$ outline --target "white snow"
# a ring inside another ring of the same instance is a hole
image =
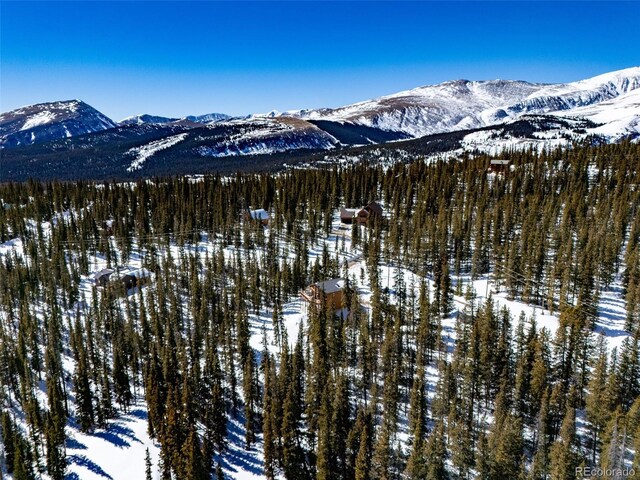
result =
[[[27,118],[24,123],[20,130],[25,130],[49,123],[55,120],[56,116],[53,112],[46,110],[37,113]]]
[[[175,135],[151,142],[148,144],[128,150],[125,154],[135,155],[136,157],[127,169],[130,172],[141,169],[144,163],[157,152],[170,147],[182,141],[187,137],[188,133],[180,133],[182,134]]]
[[[159,446],[147,435],[146,404],[139,399],[128,412],[109,422],[108,427],[85,435],[72,425],[67,426],[68,441],[66,446],[69,459],[68,477],[91,480],[128,480],[134,478],[144,478],[145,448],[149,449],[153,463],[154,479],[159,478],[157,473]],[[330,234],[310,246],[309,256],[312,260],[321,255],[325,245],[330,255],[347,264],[349,277],[353,281],[364,309],[369,310],[372,293],[365,261],[359,248],[353,246],[351,240],[351,227],[341,226],[338,211],[335,211]],[[546,328],[553,335],[559,324],[557,314],[516,300],[511,300],[496,284],[491,274],[474,280],[467,276],[452,279],[463,283],[462,292],[469,284],[476,293],[476,304],[483,303],[490,295],[497,308],[505,307],[510,311],[515,329],[518,317],[522,311],[529,321],[534,317],[539,328]],[[246,450],[243,444],[244,428],[241,422],[231,419],[228,424],[229,432],[229,447],[220,459],[227,478],[235,480],[264,480],[261,435],[251,450]],[[628,335],[624,330],[625,316],[625,303],[621,293],[619,277],[610,289],[601,292],[595,331],[606,336],[608,348],[619,347]],[[264,332],[270,353],[278,353],[272,325],[272,310],[264,307],[259,314],[250,314],[251,344],[256,351],[262,351]],[[406,267],[387,264],[383,262],[378,266],[381,287],[390,289],[389,302],[396,303],[395,283],[394,278],[401,275],[408,289],[413,284],[416,292],[422,279]],[[283,307],[284,324],[291,344],[295,342],[299,329],[306,327],[307,315],[300,297],[295,297]],[[444,340],[450,347],[454,346],[456,315],[468,305],[462,296],[454,296],[455,311],[442,322]],[[144,276],[141,259],[135,246],[130,259],[120,259],[124,266],[118,268],[118,272],[136,272]],[[187,247],[186,254],[195,251],[212,253],[221,247],[217,239],[204,236],[198,245]],[[0,260],[15,253],[22,254],[23,244],[18,237],[0,245]],[[296,257],[291,246],[296,240],[281,233],[275,237],[281,256]],[[93,290],[92,276],[88,275],[82,278],[80,296],[85,304],[89,304]],[[49,232],[51,223],[72,221],[73,213],[65,211],[57,215],[52,221],[42,224],[43,231]],[[397,442],[405,450],[408,436],[405,417],[401,417]],[[106,258],[91,255],[90,272],[107,268]],[[228,245],[224,250],[225,257],[232,258],[243,250]],[[65,353],[63,360],[65,370],[70,374],[74,368],[73,360]],[[435,383],[438,373],[431,365],[428,369],[428,380],[432,387]],[[174,258],[181,258],[185,251],[172,244],[171,253]],[[47,401],[44,392],[38,391],[38,400],[43,404]],[[74,312],[64,312],[66,322],[72,318]],[[265,253],[258,249],[252,251],[257,257]],[[426,277],[427,282],[433,290],[433,281]],[[28,222],[29,228],[35,228],[34,222]],[[268,227],[263,234],[273,234]],[[434,389],[429,389],[429,395],[434,396]]]
[[[215,157],[221,157],[264,154],[268,154],[298,149],[330,149],[339,143],[335,138],[312,124],[301,120],[288,118],[274,119],[263,117],[256,117],[249,119],[241,119],[219,122],[208,128],[215,128],[219,126],[229,126],[235,128],[235,132],[224,137],[217,141],[213,140],[209,144],[198,147],[196,151],[200,156]]]
[[[542,84],[505,80],[475,81],[459,80],[421,87],[338,108],[294,111],[287,114],[301,118],[320,119],[342,122],[350,122],[391,131],[400,131],[415,137],[455,130],[475,128],[503,123],[526,114],[552,114],[561,112],[563,116],[576,109],[593,105],[603,104],[623,96],[640,88],[640,66],[608,73],[584,80],[563,84]],[[637,118],[640,114],[638,107],[631,107],[628,114]],[[615,136],[619,131],[612,127]]]
[[[85,434],[75,429],[67,427],[67,455],[69,464],[66,478],[78,478],[84,480],[124,480],[136,478],[144,478],[145,472],[145,454],[148,447],[154,471],[157,470],[160,449],[158,444],[149,438],[147,431],[147,417],[146,404],[140,400],[127,414],[121,415],[116,419],[111,421],[106,429],[96,429],[93,433]],[[154,479],[160,478],[157,471]]]

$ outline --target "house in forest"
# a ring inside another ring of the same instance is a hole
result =
[[[123,275],[118,279],[118,283],[127,291],[135,287],[141,287],[148,283],[151,279],[151,273],[147,270],[143,268],[138,269],[129,270]]]
[[[109,281],[110,277],[114,272],[114,270],[107,268],[105,268],[93,274],[92,277],[94,281],[96,286],[100,286],[103,287],[107,285]]]
[[[511,164],[510,160],[492,159],[489,166],[488,171],[491,172],[508,172],[510,168],[510,164]]]
[[[332,310],[338,310],[344,308],[346,305],[346,299],[345,290],[346,282],[342,279],[337,278],[315,283],[311,285],[301,292],[301,296],[304,301],[310,304],[321,305],[324,299],[325,304]]]
[[[373,219],[382,217],[383,210],[381,205],[376,202],[370,202],[369,204],[361,208],[342,208],[340,214],[340,219],[343,224],[351,224],[355,222],[367,225]]]
[[[351,208],[342,208],[340,212],[340,219],[342,223],[347,224],[352,224],[354,220],[357,216],[359,209]]]
[[[370,220],[377,219],[381,218],[383,213],[382,207],[379,203],[375,202],[371,202],[359,211],[357,215],[357,219],[358,223],[363,224],[369,224]]]
[[[258,222],[264,226],[268,225],[270,217],[269,212],[264,209],[257,209],[255,210],[249,210],[246,215],[247,219],[251,221]]]

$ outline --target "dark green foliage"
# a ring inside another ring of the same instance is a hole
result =
[[[640,214],[639,145],[626,143],[547,153],[504,153],[516,167],[510,174],[485,176],[486,157],[449,162],[398,164],[386,170],[374,165],[291,171],[278,175],[207,176],[201,179],[164,178],[134,184],[49,183],[1,184],[0,198],[21,208],[0,210],[0,243],[20,236],[28,260],[9,254],[0,260],[0,397],[6,465],[17,478],[32,478],[44,464],[52,478],[63,478],[66,470],[65,429],[75,424],[86,433],[105,425],[144,398],[148,411],[148,431],[162,448],[157,468],[163,479],[221,477],[229,446],[253,449],[263,443],[267,478],[347,480],[472,478],[549,480],[571,478],[576,465],[618,464],[638,443],[640,379]],[[116,288],[96,288],[87,304],[82,302],[81,276],[93,272],[93,255],[100,255],[115,268],[138,254],[154,280],[128,295]],[[301,289],[318,280],[345,277],[347,310],[338,315],[326,304],[311,307],[292,343],[284,321]],[[593,332],[598,299],[620,277],[627,307],[627,339],[611,354]],[[365,204],[372,199],[382,200],[389,218],[370,226],[332,231],[332,216],[339,206]],[[515,319],[491,299],[490,289],[560,315],[560,326],[553,334],[526,316]],[[242,220],[245,208],[262,206],[275,213],[268,229]],[[353,281],[370,282],[372,294],[362,309]],[[487,292],[474,292],[466,279],[491,274]],[[244,423],[244,440],[228,434],[228,422]],[[44,232],[41,226],[65,210],[70,216]],[[345,262],[346,256],[362,252],[362,270]],[[352,252],[340,252],[350,234],[358,248]],[[37,402],[39,382],[45,383],[47,402]],[[262,352],[253,349],[261,328],[265,331]],[[106,233],[102,221],[113,218],[113,233]],[[63,357],[72,359],[73,371],[63,371]],[[24,423],[14,424],[14,413],[24,411]],[[576,417],[585,430],[576,434]],[[202,236],[213,241],[202,249]],[[408,446],[398,441],[408,432]],[[273,346],[266,334],[273,327]]]

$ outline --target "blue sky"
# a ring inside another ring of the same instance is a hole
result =
[[[299,108],[342,105],[414,87],[458,78],[477,79],[509,78],[545,82],[570,81],[640,64],[640,52],[636,26],[640,23],[640,2],[416,2],[214,2],[124,1],[106,2],[0,1],[0,111],[5,111],[27,104],[78,97],[116,120],[137,113],[177,116],[215,112],[242,114]]]

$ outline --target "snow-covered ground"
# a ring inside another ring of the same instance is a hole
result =
[[[158,462],[160,449],[158,444],[149,438],[147,431],[147,413],[146,404],[141,400],[132,405],[129,412],[109,422],[108,429],[96,429],[92,434],[84,434],[76,428],[68,426],[66,446],[69,466],[65,480],[111,480],[144,478],[146,449],[148,449],[155,472]],[[155,479],[160,478],[156,471]]]
[[[138,391],[137,399],[127,412],[110,421],[108,428],[84,434],[71,422],[67,427],[68,440],[66,445],[69,463],[67,480],[126,480],[143,477],[145,469],[145,450],[149,448],[156,479],[159,451],[159,446],[147,433],[147,411],[143,393]],[[372,293],[362,251],[352,247],[351,228],[340,225],[338,212],[335,212],[331,233],[310,247],[309,256],[311,262],[322,253],[325,246],[333,258],[339,259],[341,266],[346,262],[350,278],[354,281],[363,308],[369,310]],[[250,450],[245,450],[243,421],[239,418],[228,421],[228,449],[218,460],[222,466],[227,479],[252,480],[264,479],[263,471],[262,438],[259,434],[256,442]],[[463,283],[462,292],[470,285],[475,293],[475,304],[479,305],[491,296],[497,308],[506,307],[512,315],[514,329],[520,314],[524,313],[528,320],[535,318],[538,328],[546,328],[553,335],[558,326],[558,316],[538,307],[508,298],[506,293],[499,291],[490,275],[474,280],[468,277],[457,279]],[[606,336],[609,349],[619,346],[628,334],[624,329],[625,307],[619,283],[614,282],[612,288],[601,293],[595,331]],[[265,336],[269,352],[279,352],[272,325],[272,310],[265,307],[259,314],[250,314],[251,345],[258,353],[263,350]],[[396,303],[395,279],[401,274],[407,287],[415,285],[416,297],[422,279],[406,267],[381,263],[379,267],[379,277],[382,289],[389,289],[389,302]],[[300,328],[306,328],[307,314],[301,298],[294,298],[283,306],[283,319],[290,343],[294,343]],[[467,306],[464,296],[454,296],[454,312],[442,321],[442,335],[451,353],[455,340],[456,315]],[[19,238],[0,244],[0,260],[7,255],[25,255],[23,243]],[[187,253],[195,251],[212,253],[220,247],[218,240],[204,235],[197,246],[185,247]],[[131,271],[142,267],[142,259],[134,247],[134,252],[129,259],[119,259],[119,272]],[[82,277],[80,295],[86,306],[90,304],[94,289],[91,275]],[[401,413],[399,431],[396,441],[399,447],[406,450],[409,436],[406,419]],[[279,234],[277,243],[293,257],[293,244],[296,240]],[[93,273],[107,267],[106,258],[94,255],[91,259],[90,269]],[[427,370],[427,381],[434,387],[439,373],[431,365]],[[69,375],[73,373],[74,363],[71,357],[64,355],[63,366]],[[234,246],[225,246],[224,255],[231,259],[238,252]],[[171,250],[173,258],[180,258],[181,248],[172,244]],[[65,312],[65,322],[75,317],[75,309]],[[56,216],[55,221],[68,220],[69,212]],[[38,394],[41,401],[47,400],[42,389]],[[251,252],[258,257],[263,253],[257,248]],[[45,233],[50,227],[50,223],[42,224]],[[433,282],[427,277],[428,286],[433,287]],[[434,388],[429,388],[429,394],[434,395]],[[130,299],[136,299],[135,290]]]

